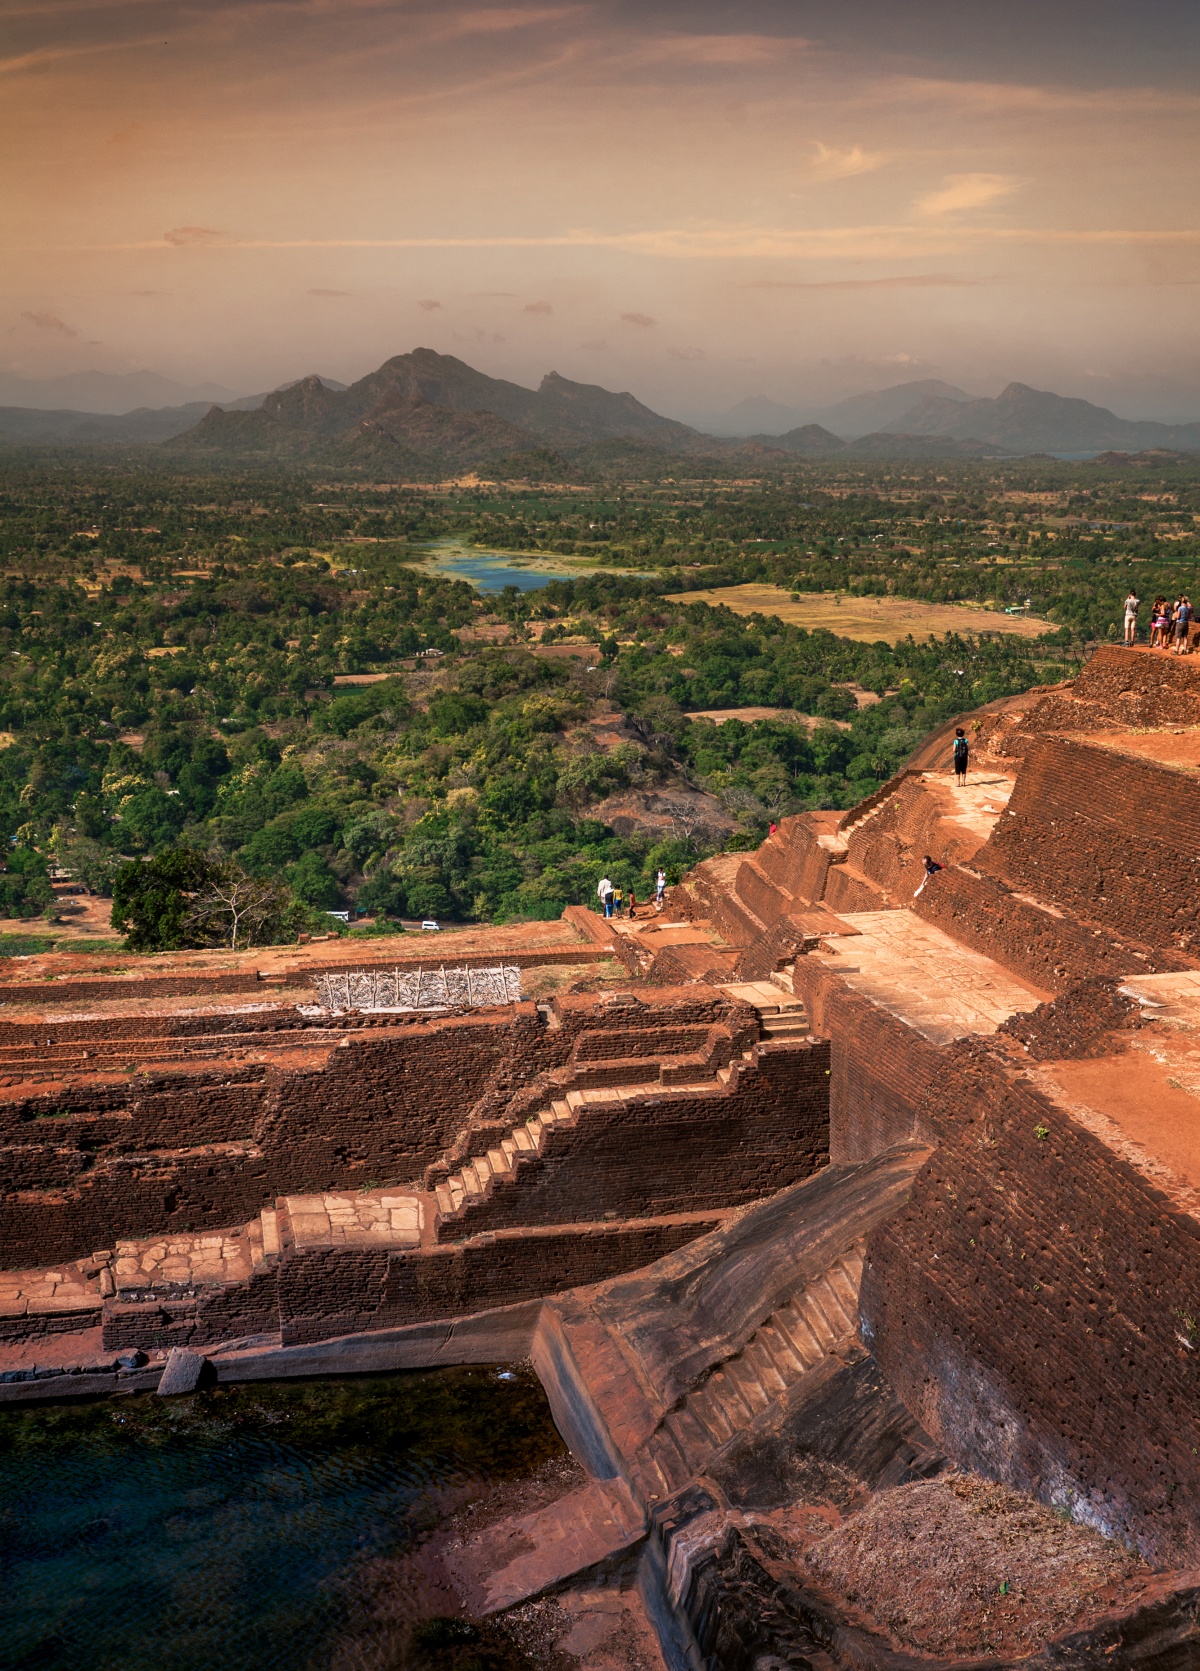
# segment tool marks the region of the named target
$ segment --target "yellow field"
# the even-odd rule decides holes
[[[799,602],[793,602],[787,589],[767,584],[749,583],[726,588],[671,594],[669,600],[687,603],[698,601],[727,607],[738,614],[765,613],[806,629],[824,628],[840,636],[865,642],[883,640],[893,644],[910,635],[916,638],[949,633],[1010,633],[1030,639],[1055,629],[1053,623],[1037,617],[1011,616],[974,606],[930,604],[898,597],[862,598],[827,592],[802,594]]]

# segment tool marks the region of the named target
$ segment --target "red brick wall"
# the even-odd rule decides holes
[[[543,1231],[521,1231],[482,1236],[473,1242],[420,1254],[362,1250],[317,1250],[263,1266],[249,1281],[193,1299],[106,1305],[103,1335],[105,1349],[209,1345],[247,1335],[279,1332],[284,1345],[327,1339],[343,1334],[467,1315],[609,1278],[651,1262],[719,1226],[720,1215],[637,1223],[579,1225]]]
[[[1097,932],[1068,916],[1047,911],[1014,896],[1012,889],[995,877],[959,867],[948,867],[931,881],[911,907],[917,915],[939,927],[957,941],[992,958],[1048,993],[1061,992],[1079,981],[1105,975],[1127,974],[1134,968],[1145,974],[1188,966],[1189,960],[1175,951],[1150,947],[1109,930]]]
[[[1196,928],[1196,855],[1200,848],[1200,783],[1168,768],[1069,739],[1047,738],[1034,745],[1027,755],[1008,808],[974,866],[1098,925],[1152,946],[1185,948],[1200,941]]]
[[[761,1197],[808,1176],[822,1164],[828,1151],[828,1050],[824,1044],[805,1047],[760,1045],[758,1068],[744,1069],[732,1094],[591,1105],[573,1128],[551,1127],[542,1158],[521,1167],[514,1182],[498,1182],[489,1198],[441,1228],[442,1240],[459,1240],[483,1230],[595,1220],[611,1213],[626,1217],[651,1217],[732,1205]]]
[[[117,1239],[245,1221],[278,1194],[414,1179],[447,1148],[500,1067],[513,1059],[532,1065],[540,1040],[548,1036],[531,1004],[476,1019],[467,1018],[348,1032],[346,1048],[318,1051],[313,1069],[251,1068],[261,1085],[209,1084],[167,1075],[114,1110],[97,1119],[22,1120],[23,1105],[6,1104],[0,1165],[9,1189],[0,1204],[0,1264],[18,1267],[77,1257]],[[83,1087],[46,1098],[40,1106],[93,1100],[95,1090]],[[205,1152],[215,1143],[239,1140],[241,1152]],[[116,1100],[121,1090],[101,1086],[98,1101]],[[236,1079],[245,1070],[236,1066],[225,1077]]]
[[[1136,1543],[1157,1563],[1194,1561],[1200,1553],[1200,1353],[1180,1345],[1181,1312],[1200,1320],[1200,1226],[1030,1084],[996,1050],[978,1041],[939,1049],[820,970],[816,957],[797,961],[815,1027],[832,1035],[831,1150],[835,1161],[865,1158],[898,1141],[915,1139],[937,1146],[907,1205],[871,1242],[862,1302],[866,1336],[903,1401],[959,1462],[1064,1506]],[[1086,1048],[1102,1000],[1096,987],[1093,1000],[1063,1010],[1064,1048]]]

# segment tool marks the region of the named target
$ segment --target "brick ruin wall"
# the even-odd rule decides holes
[[[935,1149],[906,1207],[871,1239],[863,1289],[864,1336],[909,1409],[959,1463],[1034,1494],[1132,1542],[1157,1564],[1194,1562],[1200,1552],[1200,1365],[1187,1344],[1188,1318],[1200,1315],[1200,1226],[1140,1174],[1021,1078],[996,1049],[971,1041],[940,1049],[803,958],[796,967],[817,1029],[832,1039],[831,1148],[834,1162],[865,1158],[898,1141],[923,1140]],[[1046,1006],[1021,1025],[1037,1033],[1053,1030],[1063,1056],[1094,1050],[1099,1020],[1124,1018],[1102,982],[1052,1019]]]
[[[635,1220],[480,1235],[468,1242],[424,1252],[328,1249],[303,1253],[261,1269],[248,1281],[194,1300],[170,1300],[105,1308],[104,1348],[189,1346],[194,1348],[253,1335],[279,1335],[281,1345],[308,1343],[346,1334],[456,1318],[533,1299],[636,1270],[720,1226],[721,1214],[694,1215],[646,1223]]]
[[[976,859],[976,868],[1018,889],[1028,889],[1088,922],[1151,946],[1184,950],[1200,942],[1195,926],[1196,855],[1200,848],[1200,784],[1171,769],[1068,738],[1042,738],[1027,751],[1007,812]]]
[[[555,1225],[601,1218],[619,1204],[622,1216],[648,1218],[743,1204],[774,1192],[813,1173],[828,1160],[828,1045],[787,1046],[760,1044],[758,1066],[742,1073],[731,1095],[704,1093],[657,1102],[651,1095],[631,1104],[613,1103],[594,1107],[576,1127],[551,1130],[543,1159],[468,1213],[463,1225],[469,1234],[526,1225]]]
[[[237,1224],[280,1195],[421,1179],[451,1170],[447,1155],[479,1153],[537,1102],[554,1071],[584,1072],[589,1084],[642,1078],[664,1058],[716,1068],[758,1037],[753,1013],[710,987],[656,990],[652,1002],[562,995],[547,1016],[528,1003],[472,1016],[398,1024],[394,1018],[348,1018],[344,1030],[301,1024],[292,1009],[219,1018],[219,1036],[212,1016],[156,1019],[157,1048],[184,1040],[203,1051],[282,1041],[291,1062],[203,1061],[191,1073],[164,1071],[134,1091],[110,1072],[92,1083],[62,1083],[0,1105],[0,1162],[7,1170],[0,1230],[0,1262],[17,1268],[78,1257],[118,1239]],[[765,1044],[729,1086],[663,1099],[639,1083],[627,1098],[590,1107],[578,1124],[550,1132],[542,1159],[441,1227],[442,1244],[407,1253],[345,1249],[290,1253],[241,1284],[148,1302],[105,1304],[107,1346],[201,1343],[278,1330],[288,1341],[459,1315],[594,1281],[647,1263],[713,1227],[730,1208],[796,1181],[827,1161],[828,1051]],[[55,1047],[117,1045],[118,1059],[146,1047],[146,1022],[124,1018],[113,1025],[94,1019],[57,1025]],[[0,1044],[32,1046],[36,1032],[8,1022]]]
[[[536,1056],[543,1030],[531,1004],[515,1013],[348,1033],[346,1049],[321,1041],[308,1067],[231,1063],[189,1074],[156,1072],[144,1086],[82,1083],[0,1103],[0,1262],[13,1268],[75,1258],[122,1238],[237,1223],[283,1194],[413,1178],[444,1151],[485,1086],[507,1064]],[[88,1037],[103,1037],[103,1027],[91,1022]]]

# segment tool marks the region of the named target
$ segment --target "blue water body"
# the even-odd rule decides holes
[[[448,577],[469,581],[485,594],[498,593],[511,584],[523,592],[539,589],[554,580],[577,579],[583,571],[564,567],[561,571],[515,565],[510,554],[480,551],[439,558],[436,571]]]
[[[0,1412],[0,1666],[26,1671],[325,1671],[339,1641],[359,1632],[373,1560],[401,1554],[445,1512],[445,1504],[479,1494],[492,1478],[522,1473],[561,1449],[539,1389],[528,1375],[478,1370],[219,1391],[188,1400],[112,1399],[98,1404]]]

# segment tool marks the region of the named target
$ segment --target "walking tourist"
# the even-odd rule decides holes
[[[925,873],[921,882],[914,894],[914,898],[919,897],[930,879],[944,868],[928,854],[924,856],[923,863]]]
[[[621,912],[624,899],[623,892],[620,886],[618,885],[614,887],[611,897],[612,901],[612,909],[608,914],[617,918],[621,917]]]
[[[628,905],[628,916],[630,920],[634,919],[636,911],[636,898],[634,888],[631,886]]]
[[[969,761],[969,748],[964,729],[960,727],[956,729],[953,750],[953,761],[956,780],[956,786],[965,786]]]
[[[1136,641],[1137,618],[1140,605],[1140,600],[1131,587],[1125,600],[1124,609],[1124,641],[1126,645],[1133,645]]]
[[[1192,612],[1190,601],[1186,595],[1181,594],[1174,616],[1174,654],[1187,654],[1190,621]]]
[[[665,872],[660,868],[657,873],[656,882],[655,907],[657,911],[661,911],[663,907],[666,884]]]
[[[599,898],[606,918],[611,917],[613,908],[613,885],[610,879],[605,876],[600,881],[597,887],[597,894]]]

